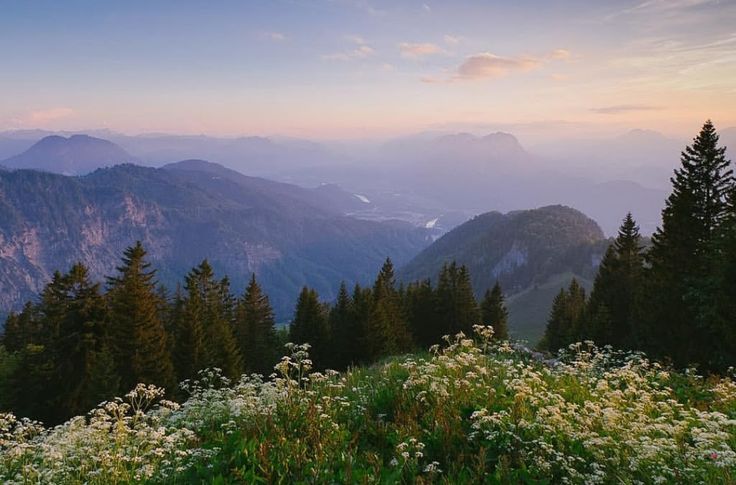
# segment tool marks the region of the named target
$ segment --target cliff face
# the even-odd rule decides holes
[[[423,249],[427,239],[425,232],[404,224],[386,224],[357,220],[343,215],[316,192],[289,185],[248,177],[202,165],[156,169],[123,165],[98,171],[83,177],[69,177],[33,171],[0,172],[0,312],[7,312],[34,297],[56,270],[64,271],[77,260],[85,263],[97,280],[113,273],[123,249],[140,239],[148,251],[161,282],[172,290],[190,268],[207,258],[219,274],[229,276],[235,289],[240,291],[252,272],[256,273],[271,299],[281,320],[290,316],[294,299],[302,285],[314,286],[326,300],[332,297],[341,280],[351,283],[370,280],[388,255],[401,264]]]

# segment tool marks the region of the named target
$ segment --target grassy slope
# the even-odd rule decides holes
[[[278,366],[282,377],[270,383],[247,377],[233,386],[221,381],[216,372],[203,372],[200,382],[186,384],[193,396],[180,406],[162,401],[156,388],[141,386],[124,400],[109,403],[94,412],[89,423],[81,417],[49,432],[0,414],[0,480],[9,483],[220,483],[633,483],[734,483],[736,472],[736,385],[731,379],[709,380],[668,372],[642,359],[581,348],[557,368],[549,369],[504,345],[487,347],[487,341],[457,340],[443,352],[390,359],[382,364],[345,373],[308,374],[309,363],[303,351],[298,348]]]

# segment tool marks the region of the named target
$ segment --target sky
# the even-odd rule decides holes
[[[736,0],[493,1],[437,0],[411,1],[345,0],[148,1],[0,0],[0,130],[37,128],[61,130],[104,128],[131,134],[149,132],[225,135],[278,135],[320,139],[350,139],[384,137],[434,130],[467,131],[500,130],[556,136],[584,133],[614,133],[633,128],[647,128],[678,136],[695,132],[707,117],[723,127],[736,125]]]

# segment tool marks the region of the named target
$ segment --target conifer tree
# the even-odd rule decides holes
[[[262,290],[253,274],[242,298],[237,304],[235,328],[246,371],[252,373],[258,373],[266,376],[270,374],[277,360],[276,335],[274,314],[267,295]]]
[[[208,261],[204,260],[198,267],[192,269],[185,279],[185,295],[181,303],[180,322],[177,326],[180,339],[175,354],[179,362],[189,356],[185,377],[194,377],[199,370],[216,367],[222,369],[223,374],[231,378],[237,378],[242,372],[242,361],[238,345],[233,332],[233,317],[232,299],[227,278],[219,281],[215,277],[214,272]]]
[[[609,344],[617,348],[635,349],[641,347],[641,330],[636,326],[639,318],[638,307],[640,303],[643,280],[644,258],[640,241],[639,229],[630,212],[628,213],[621,225],[616,240],[608,249],[600,265],[588,303],[586,328],[584,332],[586,338],[590,338],[600,345]]]
[[[443,330],[436,310],[437,306],[436,295],[429,279],[413,283],[408,286],[406,292],[406,300],[405,305],[409,328],[416,343],[425,349],[440,342],[443,334]]]
[[[372,290],[370,287],[362,288],[358,283],[354,287],[352,295],[352,305],[351,318],[353,322],[353,326],[356,330],[356,351],[353,358],[356,363],[364,363],[369,361],[369,351],[370,343],[368,335],[369,327],[369,321],[373,300]]]
[[[327,313],[325,307],[319,300],[319,296],[315,290],[304,287],[300,293],[296,305],[295,314],[290,326],[289,338],[291,342],[301,344],[307,343],[311,345],[310,354],[315,369],[324,369],[328,363],[329,341]]]
[[[375,282],[372,293],[373,297],[367,331],[368,352],[371,359],[377,359],[384,356],[406,351],[412,346],[411,337],[398,293],[395,287],[394,269],[391,260],[387,258]]]
[[[538,347],[554,352],[582,339],[582,327],[586,303],[585,289],[573,278],[567,290],[562,289],[555,298],[553,304],[543,339]]]
[[[356,363],[359,353],[358,346],[362,343],[360,340],[361,334],[360,329],[357,325],[358,321],[354,317],[354,312],[352,299],[344,282],[342,282],[339,289],[337,298],[334,305],[331,309],[329,315],[329,331],[331,338],[331,351],[330,367],[334,369],[342,370]]]
[[[653,246],[648,259],[651,268],[647,278],[647,327],[649,350],[656,355],[670,355],[678,366],[693,363],[707,364],[711,359],[709,344],[718,332],[713,329],[714,290],[718,285],[714,270],[719,259],[716,253],[722,226],[728,215],[728,193],[733,183],[730,163],[725,157],[725,147],[718,147],[719,138],[712,123],[707,121],[698,135],[681,155],[681,164],[672,178],[673,190],[662,213],[662,225],[653,236]]]
[[[480,323],[481,318],[470,280],[470,276],[467,269],[464,265],[460,267],[453,261],[445,264],[440,272],[436,294],[437,305],[436,310],[440,323],[442,335],[454,335],[461,331],[468,335],[472,334],[472,326]]]
[[[489,325],[493,327],[494,331],[494,339],[499,340],[508,340],[509,336],[508,329],[508,312],[505,305],[505,299],[500,285],[497,280],[492,289],[488,289],[485,294],[481,304],[481,317],[483,325]]]
[[[20,351],[28,345],[34,343],[39,344],[42,333],[36,308],[31,302],[27,302],[19,313],[11,313],[6,320],[2,337],[0,337],[0,344],[4,345],[7,351],[12,352]]]
[[[117,269],[117,275],[108,279],[108,294],[111,328],[111,347],[118,370],[122,388],[131,388],[140,382],[154,384],[171,389],[175,383],[175,377],[168,346],[168,337],[159,312],[160,304],[156,290],[155,272],[145,258],[146,252],[141,243],[137,242],[134,246],[130,247],[125,250],[121,265]]]

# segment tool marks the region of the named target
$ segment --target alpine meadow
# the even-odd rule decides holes
[[[0,482],[19,485],[198,484],[736,484],[736,118],[736,2],[720,0],[525,1],[319,0],[65,2],[8,0],[0,10],[0,66]]]

